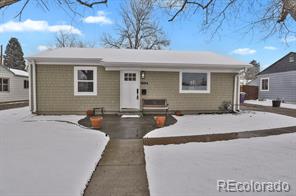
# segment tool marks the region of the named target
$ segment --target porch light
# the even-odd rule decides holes
[[[141,71],[141,79],[145,79],[145,72],[143,71]]]

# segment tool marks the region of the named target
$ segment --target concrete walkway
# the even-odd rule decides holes
[[[102,126],[99,130],[108,134],[111,139],[142,139],[144,135],[145,135],[149,132],[157,128],[154,121],[154,116],[152,115],[145,115],[139,118],[123,118],[122,119],[120,115],[108,115],[108,114],[103,116],[104,120]],[[78,123],[86,127],[91,127],[90,119],[88,118],[83,118],[85,119],[81,119]],[[168,115],[167,118],[166,122],[166,126],[172,125],[173,124],[177,122],[175,118],[171,115]]]
[[[149,196],[148,182],[146,174],[144,152],[142,139],[111,139],[108,144],[106,148],[102,158],[99,163],[90,181],[88,186],[85,191],[84,196]]]

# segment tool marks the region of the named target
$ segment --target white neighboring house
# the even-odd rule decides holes
[[[29,100],[29,83],[28,72],[21,70],[9,68],[5,67],[7,66],[0,65],[0,102],[6,102],[21,101],[25,101]]]

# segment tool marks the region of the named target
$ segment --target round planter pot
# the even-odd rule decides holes
[[[272,100],[272,106],[275,107],[280,107],[281,103],[281,100]]]
[[[93,116],[93,110],[87,110],[86,113],[87,117],[89,117]]]
[[[176,111],[175,114],[177,116],[183,116],[183,113],[180,111]]]
[[[156,126],[156,127],[161,128],[159,127],[164,127],[166,122],[166,116],[155,116],[154,118]]]
[[[92,116],[94,117],[90,117],[91,125],[92,127],[97,129],[101,128],[103,119],[103,117],[99,116]]]

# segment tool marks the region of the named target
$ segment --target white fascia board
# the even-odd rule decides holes
[[[30,61],[34,61],[37,63],[35,64],[44,65],[102,65],[102,59],[100,58],[35,58],[31,57],[33,58],[26,58]]]
[[[239,70],[252,66],[248,64],[196,64],[184,63],[180,62],[176,63],[172,62],[173,63],[156,63],[150,62],[152,63],[146,62],[110,62],[102,61],[102,65],[107,68],[112,67],[118,67],[122,68],[127,67],[133,68],[137,67],[144,68],[179,68],[187,68],[198,69],[196,68],[207,69],[214,68],[218,69],[222,68],[223,69],[227,68],[232,69],[239,69]]]
[[[15,77],[25,78],[29,78],[29,76],[25,76],[19,75],[14,74]]]
[[[108,71],[127,71],[131,70],[138,71],[150,71],[167,72],[177,72],[188,71],[192,71],[196,72],[200,71],[202,72],[207,71],[219,73],[239,73],[240,71],[240,69],[208,69],[210,68],[205,69],[197,68],[193,69],[179,68],[180,69],[174,68],[156,68],[138,67],[124,67],[126,68],[120,67],[105,67],[105,70]]]

